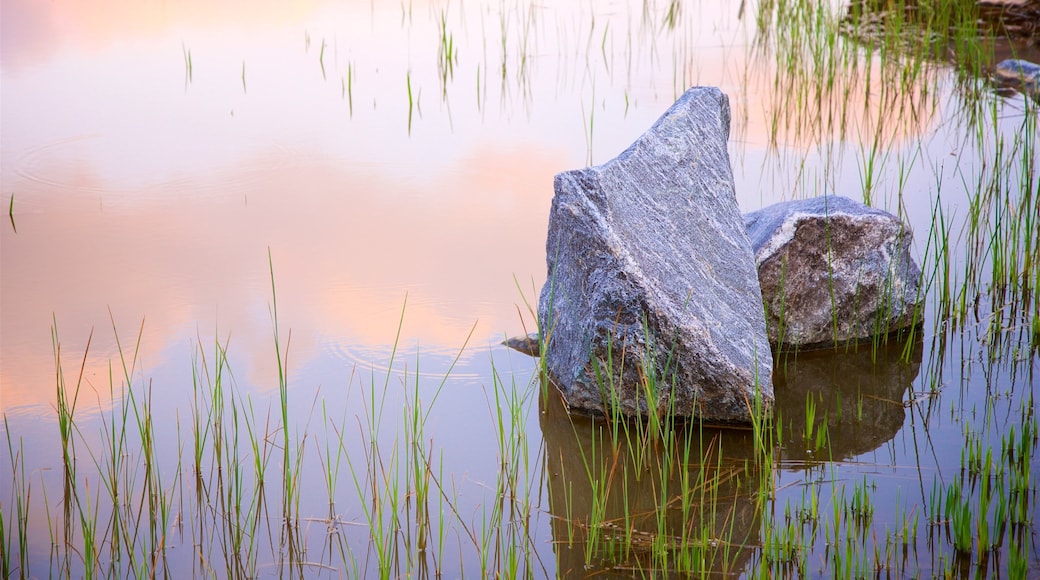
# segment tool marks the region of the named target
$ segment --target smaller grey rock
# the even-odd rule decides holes
[[[1007,59],[997,64],[995,68],[995,76],[998,81],[1011,84],[1020,87],[1024,93],[1034,96],[1040,95],[1040,65],[1020,59]]]
[[[893,215],[840,196],[824,196],[815,198],[781,203],[745,215],[744,219],[755,255],[770,343],[807,348],[823,347],[872,337],[905,328],[917,321],[922,298],[920,290],[920,270],[910,255],[912,231]]]
[[[507,347],[532,357],[540,357],[540,345],[538,333],[531,333],[527,335],[511,337],[504,340],[501,344]]]

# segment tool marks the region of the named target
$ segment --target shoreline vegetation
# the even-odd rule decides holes
[[[894,515],[876,506],[884,480],[846,475],[843,463],[883,444],[903,426],[905,412],[939,414],[942,389],[915,392],[924,342],[891,337],[854,348],[778,354],[777,417],[746,429],[720,428],[668,418],[587,417],[569,414],[557,391],[538,369],[526,385],[494,373],[487,403],[501,463],[481,511],[468,514],[454,474],[445,472],[445,452],[425,427],[451,372],[436,387],[421,385],[418,376],[351,372],[350,383],[366,404],[362,416],[321,402],[293,400],[283,367],[277,396],[255,397],[238,389],[229,361],[229,341],[198,339],[190,411],[171,433],[156,429],[149,385],[135,376],[141,333],[119,353],[111,379],[112,406],[82,421],[99,427],[97,434],[81,430],[78,420],[87,404],[79,352],[65,359],[56,323],[53,329],[61,452],[60,478],[26,471],[25,440],[14,437],[4,417],[11,495],[0,514],[1,568],[6,577],[37,575],[43,569],[60,576],[282,575],[423,576],[463,573],[482,576],[537,577],[594,573],[773,576],[838,570],[848,575],[980,572],[1013,578],[1034,566],[1032,546],[1038,491],[1036,476],[1038,425],[1032,393],[1024,393],[996,445],[986,433],[966,428],[959,464],[946,484],[933,467],[887,467],[916,475],[927,496],[922,505],[898,498]],[[990,364],[1020,366],[1024,374],[1009,387],[1027,390],[1034,379],[1028,359],[995,359]],[[546,562],[535,527],[539,520],[550,525],[555,562]],[[387,394],[398,389],[404,402],[399,418],[387,405]],[[304,422],[290,420],[289,405],[310,405]],[[41,545],[30,526],[45,524],[48,542]],[[540,442],[525,427],[535,416],[542,433]],[[288,344],[274,338],[279,358],[289,360]],[[831,391],[836,373],[853,384]],[[315,508],[317,489],[327,500],[327,512]],[[811,556],[823,553],[823,568],[814,572]],[[833,364],[854,357],[859,368]],[[985,425],[997,430],[991,407]],[[157,451],[175,441],[176,454]],[[49,554],[34,552],[49,543]]]
[[[65,350],[57,318],[51,326],[56,404],[45,428],[58,454],[39,458],[18,417],[4,414],[0,468],[0,574],[4,577],[184,577],[188,576],[507,577],[663,576],[828,577],[916,576],[1022,578],[1039,572],[1040,455],[1035,388],[1040,356],[1040,104],[1020,95],[998,94],[989,73],[998,33],[980,33],[975,2],[908,3],[879,13],[873,2],[856,2],[845,15],[806,0],[766,0],[757,7],[756,34],[747,58],[778,62],[771,84],[771,152],[798,175],[795,196],[834,190],[834,163],[858,166],[862,201],[903,216],[922,203],[907,186],[914,172],[931,174],[929,230],[914,232],[926,313],[909,337],[886,337],[839,352],[774,353],[778,400],[774,420],[728,430],[658,416],[626,421],[616,414],[596,419],[569,415],[539,363],[515,364],[506,348],[475,346],[471,330],[439,377],[421,371],[421,349],[408,353],[399,340],[408,305],[404,302],[389,359],[347,369],[341,385],[295,385],[292,337],[279,315],[273,259],[269,302],[277,387],[273,393],[252,393],[238,384],[231,335],[195,338],[184,407],[158,406],[138,356],[146,325],[133,337],[121,336],[110,313],[116,349],[102,385],[83,376],[95,332],[80,353]],[[460,417],[442,401],[462,357],[485,357],[491,371],[481,379],[486,413]],[[957,128],[960,140],[935,155],[925,137],[896,139],[894,127],[938,119]],[[442,13],[437,63],[444,85],[455,81],[465,46]],[[466,456],[465,436],[493,438],[493,456]],[[782,145],[800,141],[827,163],[818,172],[803,165],[805,154]],[[680,2],[658,8],[663,30],[682,19]],[[462,420],[477,424],[460,440],[439,427]],[[853,97],[880,87],[867,110],[855,110]],[[356,62],[344,85],[353,115]],[[408,77],[409,127],[423,118],[412,119],[412,77]],[[321,67],[334,73],[322,40]],[[586,120],[591,159],[593,109]],[[186,78],[192,80],[190,52],[185,48]],[[590,36],[588,51],[607,49]]]

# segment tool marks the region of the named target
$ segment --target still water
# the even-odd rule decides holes
[[[908,82],[893,102],[876,58],[867,57],[813,102],[799,101],[755,23],[755,3],[314,1],[282,2],[2,2],[0,193],[9,214],[0,228],[0,405],[12,451],[0,459],[4,474],[24,471],[33,491],[26,569],[36,576],[57,568],[45,503],[55,511],[63,488],[56,391],[56,356],[70,386],[82,377],[76,411],[81,469],[92,469],[90,444],[104,446],[106,422],[123,407],[127,382],[149,397],[165,482],[186,491],[192,417],[205,407],[193,385],[211,385],[223,344],[235,390],[254,410],[258,433],[279,433],[279,365],[284,363],[291,429],[306,460],[299,514],[309,526],[311,574],[368,574],[382,569],[371,554],[370,526],[346,463],[365,473],[374,441],[407,442],[410,408],[428,409],[421,440],[440,492],[442,521],[453,519],[440,563],[446,575],[481,575],[488,568],[470,542],[501,493],[502,465],[515,460],[514,491],[528,501],[523,534],[495,536],[500,545],[524,546],[524,574],[626,573],[562,541],[559,472],[578,470],[581,441],[565,414],[537,395],[537,362],[498,345],[503,338],[536,330],[531,308],[545,279],[545,237],[554,173],[608,160],[643,133],[688,85],[716,85],[729,95],[733,116],[730,152],[742,212],[792,198],[836,192],[900,214],[914,227],[917,262],[931,258],[935,207],[954,222],[950,245],[962,244],[961,221],[972,211],[973,181],[993,152],[971,144],[956,60],[931,62],[928,79]],[[932,307],[917,343],[877,352],[801,357],[777,368],[777,397],[790,422],[775,480],[776,511],[791,497],[840,495],[832,483],[870,482],[877,514],[872,532],[883,535],[913,512],[921,518],[906,575],[952,569],[1006,574],[1008,556],[959,558],[944,540],[928,545],[925,511],[935,480],[945,489],[960,468],[965,433],[978,431],[997,449],[1007,426],[1030,413],[1037,358],[1025,338],[996,362],[984,360],[985,339],[971,329],[954,337],[939,357]],[[727,508],[748,538],[733,558],[733,573],[763,561],[763,512],[735,499]],[[1015,91],[993,101],[994,132],[1021,136],[1030,101]],[[804,435],[807,393],[816,393],[813,415],[832,429],[826,458]],[[1035,530],[1040,517],[1034,499],[1024,544],[1031,573],[1040,571]],[[354,557],[337,560],[320,550],[329,526],[346,539]],[[325,482],[329,442],[343,449],[340,482],[331,494]],[[1,475],[0,508],[12,514],[20,488],[17,476]],[[833,563],[820,539],[804,573],[827,576]],[[1011,194],[1035,183],[1027,158],[1004,184]],[[282,574],[276,554],[261,554],[251,575]],[[519,448],[502,444],[502,409],[511,420]],[[205,567],[173,555],[168,570],[204,573]],[[169,546],[208,543],[181,530]],[[955,281],[966,252],[951,251]],[[1033,496],[1040,466],[1031,459]],[[838,123],[834,111],[852,111]]]

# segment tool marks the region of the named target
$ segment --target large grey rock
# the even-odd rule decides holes
[[[751,249],[736,202],[727,146],[730,116],[728,98],[716,88],[694,88],[687,91],[646,133],[616,158],[600,166],[557,174],[547,242],[548,279],[539,298],[539,321],[548,346],[542,356],[569,407],[598,413],[617,409],[629,416],[651,413],[700,418],[708,422],[749,423],[758,393],[761,415],[770,413],[773,401],[771,356],[766,334],[760,292]]]
[[[840,196],[824,196],[815,198],[781,203],[747,214],[744,218],[755,253],[770,343],[812,348],[869,338],[907,327],[920,319],[914,315],[922,299],[919,289],[920,271],[910,255],[912,231],[895,216]]]

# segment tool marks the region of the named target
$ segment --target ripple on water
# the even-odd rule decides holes
[[[25,149],[9,165],[16,181],[9,187],[31,194],[18,203],[24,211],[50,211],[61,206],[53,203],[55,196],[67,201],[79,199],[118,205],[143,202],[154,205],[167,203],[172,200],[237,198],[259,189],[267,183],[272,171],[278,171],[290,166],[302,154],[289,146],[273,143],[235,163],[207,163],[200,160],[167,158],[154,167],[146,168],[138,167],[129,160],[114,166],[103,158],[99,161],[97,150],[106,146],[106,136],[99,134],[80,134],[57,139]]]
[[[473,368],[475,359],[481,356],[488,357],[487,347],[467,348],[460,356],[458,350],[445,347],[418,347],[418,363],[416,357],[416,347],[399,345],[395,354],[392,345],[372,345],[337,342],[328,342],[325,347],[331,356],[361,371],[371,371],[384,375],[388,373],[395,378],[405,379],[418,377],[422,379],[437,380],[443,379],[449,372],[453,380],[468,380],[479,381],[481,374],[478,370]],[[457,356],[459,361],[452,366]],[[420,367],[416,374],[416,364]],[[392,369],[390,363],[393,358]]]

